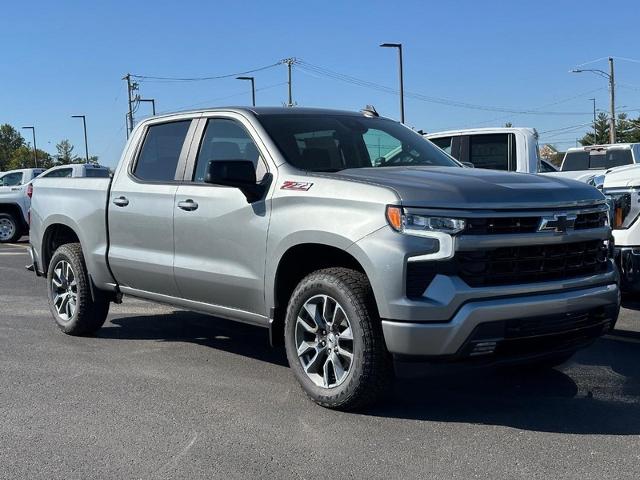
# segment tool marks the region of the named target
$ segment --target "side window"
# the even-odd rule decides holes
[[[469,142],[469,160],[476,168],[480,168],[502,170],[509,170],[510,158],[511,157],[510,146],[514,141],[509,138],[511,134],[488,134],[484,135],[470,135]]]
[[[139,153],[133,172],[138,179],[149,181],[170,181],[174,180],[182,149],[191,121],[187,120],[153,125],[148,128],[143,145]]]
[[[72,169],[68,168],[66,169],[61,169],[55,170],[43,176],[43,178],[55,177],[59,178],[64,177],[71,177],[72,175]]]
[[[209,119],[205,131],[198,153],[192,181],[203,184],[208,164],[212,162],[224,160],[228,161],[249,160],[253,162],[256,169],[256,178],[259,182],[266,173],[266,166],[255,144],[244,127],[234,120],[218,118],[220,119]]]
[[[442,138],[437,138],[429,139],[429,140],[447,153],[451,155],[452,153],[452,137],[440,137]]]
[[[391,159],[401,151],[401,146],[400,141],[389,134],[380,130],[374,129],[370,129],[363,135],[363,139],[368,152],[371,163],[375,166]]]
[[[17,186],[22,184],[23,172],[17,172],[15,173],[7,174],[3,176],[0,180],[0,186]]]

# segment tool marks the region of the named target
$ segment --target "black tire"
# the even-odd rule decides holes
[[[90,282],[80,244],[76,243],[62,245],[56,250],[49,264],[47,276],[47,296],[50,309],[57,325],[66,334],[76,336],[86,336],[91,335],[101,328],[107,318],[110,302],[102,292],[95,290],[92,298]],[[59,300],[60,296],[56,297],[62,290],[62,296],[75,290],[75,296],[74,308],[66,310],[63,300]],[[61,269],[65,265],[70,265],[73,276],[65,274],[65,277],[74,279],[67,282],[59,282]],[[54,283],[54,277],[58,280]],[[56,286],[62,283],[62,287]]]
[[[393,381],[393,364],[391,356],[386,349],[380,320],[369,281],[363,273],[345,268],[329,268],[314,272],[303,279],[295,289],[289,301],[285,322],[285,344],[288,361],[293,373],[305,392],[313,401],[322,406],[334,409],[347,410],[357,410],[371,405],[378,401],[389,391]],[[303,307],[309,300],[326,294],[339,303],[350,324],[352,335],[352,358],[342,383],[335,386],[325,387],[317,385],[306,373],[297,352],[296,321]]]
[[[8,228],[11,230],[5,235],[0,235],[0,243],[11,243],[16,241],[21,238],[23,233],[23,229],[21,223],[12,214],[8,213],[0,213],[0,228]]]

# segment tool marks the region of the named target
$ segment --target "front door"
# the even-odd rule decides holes
[[[220,160],[252,160],[256,168],[256,177],[259,181],[267,172],[265,162],[249,131],[251,125],[242,123],[242,119],[236,116],[201,119],[204,131],[200,145],[192,150],[185,175],[185,182],[178,187],[175,198],[174,217],[175,258],[174,263],[175,278],[182,298],[266,316],[264,293],[265,256],[270,207],[263,199],[250,204],[239,189],[203,183],[208,162]]]
[[[186,120],[151,124],[146,128],[134,164],[122,167],[114,179],[108,207],[109,233],[110,237],[109,262],[115,278],[122,286],[157,294],[177,296],[177,289],[173,274],[173,253],[174,249],[173,228],[174,201],[178,183],[175,175],[182,176],[184,165],[189,146],[191,119]]]

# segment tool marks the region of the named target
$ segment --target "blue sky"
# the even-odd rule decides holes
[[[0,67],[0,123],[37,126],[38,147],[54,153],[57,141],[68,138],[83,155],[82,124],[70,114],[87,114],[90,154],[98,154],[102,164],[115,165],[125,140],[126,87],[121,78],[127,72],[153,76],[192,77],[233,73],[271,64],[285,57],[296,57],[310,64],[393,88],[397,87],[396,52],[378,47],[383,41],[404,43],[405,90],[423,95],[493,108],[572,113],[568,115],[533,115],[465,108],[406,98],[406,124],[429,131],[463,127],[502,125],[506,122],[537,128],[545,139],[565,149],[584,133],[582,126],[572,130],[555,130],[591,122],[591,98],[595,96],[598,108],[608,109],[606,80],[595,75],[567,73],[573,66],[604,57],[584,68],[607,68],[606,56],[616,56],[617,106],[636,118],[640,113],[640,55],[638,35],[640,12],[637,0],[619,0],[608,18],[605,3],[592,1],[484,2],[472,1],[345,1],[339,2],[269,1],[108,1],[4,1],[0,18],[0,38],[3,46]],[[371,103],[385,116],[398,118],[398,100],[396,95],[341,82],[294,66],[294,99],[299,105],[359,109]],[[159,112],[195,106],[249,104],[249,84],[233,79],[202,82],[140,82],[141,96],[156,99]],[[280,66],[255,73],[258,105],[281,105],[286,99],[286,67]],[[150,113],[149,105],[140,106],[138,119]]]

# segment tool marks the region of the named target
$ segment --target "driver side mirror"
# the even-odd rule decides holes
[[[204,182],[215,185],[232,187],[240,189],[250,204],[262,198],[267,188],[270,175],[265,175],[265,179],[261,183],[256,183],[256,170],[253,162],[246,160],[222,160],[218,161],[209,161],[205,175]]]

